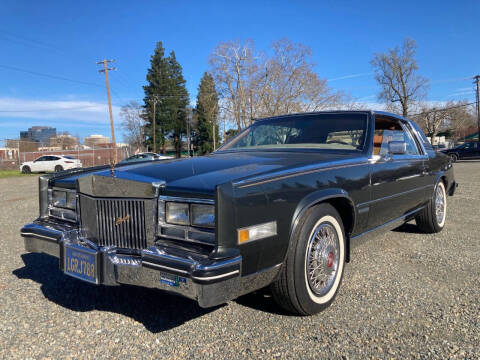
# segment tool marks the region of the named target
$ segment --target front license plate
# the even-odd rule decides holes
[[[160,282],[166,285],[174,287],[179,287],[183,285],[181,284],[186,284],[187,280],[183,277],[171,274],[160,272]]]
[[[64,270],[65,274],[92,283],[98,284],[97,254],[96,250],[87,249],[74,245],[65,245],[64,252],[65,257]]]

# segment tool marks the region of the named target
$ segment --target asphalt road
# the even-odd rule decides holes
[[[201,309],[193,301],[137,287],[97,287],[63,275],[58,269],[58,260],[47,255],[25,253],[19,231],[22,225],[32,220],[38,214],[37,177],[0,179],[0,358],[97,358],[118,357],[191,359],[196,358],[430,358],[480,359],[480,162],[464,162],[455,164],[456,179],[460,184],[457,194],[448,201],[447,225],[439,235],[419,234],[414,225],[409,224],[380,236],[353,250],[351,263],[347,265],[343,284],[334,304],[324,312],[312,317],[295,317],[280,311],[266,291],[251,294],[214,309]]]

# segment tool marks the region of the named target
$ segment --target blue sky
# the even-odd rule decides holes
[[[50,125],[82,137],[94,133],[109,135],[108,115],[103,76],[97,72],[96,60],[114,57],[118,71],[111,73],[112,98],[118,120],[118,107],[130,100],[141,101],[150,57],[157,41],[161,40],[168,51],[174,50],[183,69],[191,99],[195,99],[198,83],[204,71],[208,70],[208,56],[220,41],[253,39],[257,48],[265,49],[275,40],[285,37],[311,47],[319,76],[328,79],[331,87],[342,90],[361,101],[375,103],[378,88],[374,80],[370,63],[373,53],[401,44],[406,36],[417,40],[420,73],[430,79],[431,85],[428,98],[432,101],[474,100],[472,81],[468,78],[480,72],[480,56],[478,19],[480,12],[480,1],[404,1],[400,2],[378,1],[180,1],[37,1],[3,0],[0,4],[0,139],[18,137],[19,131],[33,125]],[[14,70],[17,69],[79,81],[77,82],[50,78]],[[121,140],[121,129],[116,130]]]

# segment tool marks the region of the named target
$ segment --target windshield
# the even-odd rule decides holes
[[[336,114],[324,113],[322,114],[300,115],[269,119],[258,121],[242,132],[219,150],[248,149],[284,149],[288,148],[355,151],[363,150],[365,136],[367,129],[367,113],[342,113]]]

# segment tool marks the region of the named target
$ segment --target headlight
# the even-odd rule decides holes
[[[49,201],[48,212],[49,216],[62,220],[73,222],[77,222],[76,201],[77,203],[76,192],[73,190],[68,190],[49,189],[48,192],[49,196],[48,197]]]
[[[184,203],[166,202],[166,222],[168,223],[182,225],[190,225],[189,216],[189,204]]]
[[[215,227],[215,209],[213,205],[208,205],[192,204],[191,209],[192,225],[196,226],[205,227]]]
[[[74,210],[76,209],[76,194],[72,192],[69,192],[57,190],[53,190],[52,193],[52,200],[51,204],[55,207],[66,208]]]

